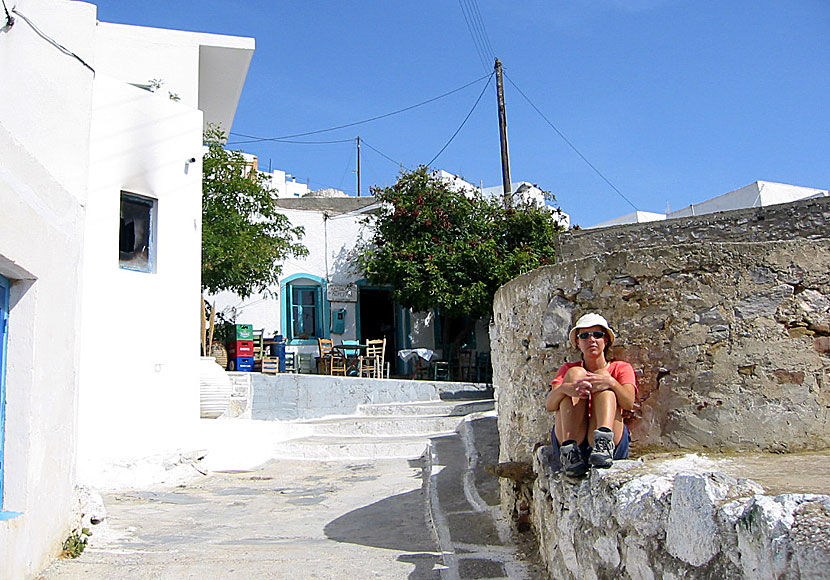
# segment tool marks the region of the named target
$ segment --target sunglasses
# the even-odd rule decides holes
[[[576,335],[578,338],[584,340],[588,339],[590,337],[597,339],[604,338],[606,335],[606,333],[602,331],[595,331],[589,332],[585,331],[587,332],[582,332]]]

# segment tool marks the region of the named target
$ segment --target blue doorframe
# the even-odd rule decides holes
[[[6,363],[6,339],[8,323],[9,295],[10,284],[8,279],[0,275],[0,511],[2,511],[3,504],[4,460],[5,420],[5,408],[6,396],[5,385]]]

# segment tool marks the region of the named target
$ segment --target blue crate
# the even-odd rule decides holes
[[[245,371],[249,372],[253,370],[254,361],[254,357],[234,357],[229,360],[229,370],[241,371]]]

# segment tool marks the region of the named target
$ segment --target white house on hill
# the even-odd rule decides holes
[[[254,46],[251,39],[100,23],[93,4],[64,0],[29,0],[8,5],[16,21],[10,26],[0,11],[0,191],[0,578],[32,578],[57,555],[73,524],[76,482],[95,484],[104,467],[116,461],[195,447],[191,431],[199,419],[197,311],[200,291],[201,167],[202,131],[208,120],[230,127]],[[138,87],[158,79],[179,101]],[[68,56],[33,29],[30,23],[76,56]]]
[[[356,266],[356,247],[364,234],[363,222],[371,217],[378,204],[373,197],[352,197],[336,190],[320,190],[294,198],[279,192],[278,204],[291,223],[306,228],[302,243],[310,250],[307,257],[286,259],[278,286],[244,300],[231,293],[224,292],[209,298],[216,301],[217,309],[238,323],[253,325],[267,336],[280,335],[286,338],[288,350],[304,355],[306,362],[318,354],[317,338],[331,338],[336,342],[387,337],[387,359],[391,364],[390,373],[406,374],[412,368],[394,355],[401,349],[424,348],[434,351],[436,356],[447,358],[446,345],[442,344],[442,318],[436,312],[415,312],[393,302],[389,288],[371,286]],[[470,352],[489,353],[488,321],[478,321],[465,344]],[[434,174],[463,189],[478,190],[475,186],[450,173],[438,170]],[[538,195],[540,202],[545,203],[541,190],[518,186],[519,195]]]
[[[585,229],[599,228],[632,223],[638,223],[685,217],[752,207],[760,207],[791,202],[814,197],[829,196],[830,192],[819,189],[765,181],[757,181],[746,186],[696,204],[692,204],[682,209],[667,213],[659,213],[638,211],[591,226]]]

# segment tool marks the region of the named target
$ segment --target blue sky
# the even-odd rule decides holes
[[[575,223],[588,226],[635,210],[673,211],[762,179],[827,189],[830,185],[830,41],[830,4],[827,0],[749,1],[610,0],[438,1],[434,0],[349,2],[324,0],[160,1],[99,0],[98,18],[103,21],[254,37],[257,47],[231,132],[264,137],[277,137],[329,128],[378,116],[431,99],[491,74],[493,53],[504,63],[512,179],[530,181],[551,192]],[[359,135],[367,145],[361,149],[363,196],[371,185],[392,185],[402,164],[409,169],[428,162],[446,145],[484,90],[484,95],[464,126],[432,166],[456,173],[477,184],[500,185],[501,177],[495,85],[483,79],[447,97],[409,111],[369,123],[298,139],[349,142],[328,144],[258,143],[238,146],[260,157],[260,166],[284,169],[315,189],[331,186],[356,194],[354,138]],[[475,42],[464,16],[477,6],[489,46]],[[549,120],[589,162],[589,166],[551,126]],[[620,192],[616,191],[591,168],[591,164]]]

